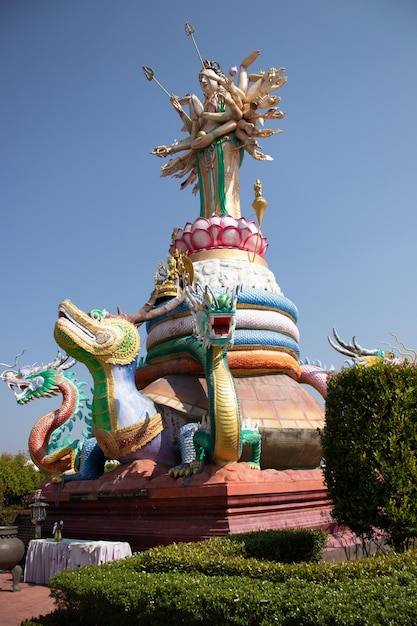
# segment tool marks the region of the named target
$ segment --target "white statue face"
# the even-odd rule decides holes
[[[206,96],[210,96],[215,93],[218,87],[218,81],[212,75],[208,75],[208,71],[200,72],[199,79],[202,91]]]

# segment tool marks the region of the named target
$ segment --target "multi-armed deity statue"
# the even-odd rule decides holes
[[[181,98],[171,94],[170,101],[180,116],[187,137],[168,146],[160,145],[151,152],[161,158],[179,154],[162,167],[162,175],[184,178],[181,189],[197,181],[194,191],[200,191],[200,216],[209,217],[213,214],[240,217],[239,170],[244,150],[257,160],[273,160],[262,152],[256,139],[269,137],[281,131],[264,128],[264,119],[281,119],[285,114],[277,108],[280,98],[272,94],[287,81],[283,76],[284,68],[270,68],[267,72],[249,73],[248,68],[258,59],[260,52],[255,50],[241,61],[239,72],[234,66],[226,77],[217,61],[203,60],[196,45],[191,25],[186,23],[186,31],[192,38],[197,50],[201,64],[199,79],[204,98],[203,102],[193,93]],[[150,80],[155,79],[152,68],[143,67],[145,74]],[[184,111],[183,105],[189,106],[189,115]],[[237,85],[232,78],[237,75]]]

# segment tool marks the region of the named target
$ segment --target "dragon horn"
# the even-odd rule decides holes
[[[68,363],[69,355],[63,355],[58,349],[57,355],[52,361],[47,364],[36,367],[33,366],[31,373],[34,374],[45,371],[50,369],[54,370],[60,368],[64,370],[71,368],[76,362],[75,358]]]
[[[205,285],[205,300],[209,305],[211,300],[214,302],[216,308],[220,308],[219,307],[218,299],[209,285]]]
[[[198,311],[198,304],[194,294],[196,294],[199,287],[199,283],[196,283],[196,287],[194,291],[193,290],[192,286],[188,285],[185,287],[184,292],[187,303],[191,311],[196,312]]]
[[[58,349],[57,354],[57,355],[54,360],[49,363],[46,367],[46,369],[55,369],[60,366],[64,363],[66,359],[62,356],[62,354]]]
[[[357,356],[378,356],[378,349],[370,350],[366,349],[359,345],[357,341],[355,335],[352,339],[352,343],[348,344],[341,339],[338,335],[335,329],[333,327],[333,334],[336,340],[338,345],[336,345],[328,336],[328,341],[333,348],[340,353],[346,356],[352,357]]]
[[[353,355],[352,351],[348,345],[346,345],[345,341],[344,343],[338,335],[335,328],[333,328],[333,335],[336,340],[337,344],[333,342],[331,338],[329,337],[328,336],[328,341],[332,347],[333,348],[340,353],[346,355],[344,356],[348,356],[352,357]]]
[[[62,365],[62,363],[64,363],[66,359],[62,355],[62,354],[58,349],[57,354],[57,355],[52,361],[45,365],[43,364],[34,370],[34,372],[37,372],[50,369],[56,369]]]
[[[67,353],[63,359],[61,363],[61,367],[64,371],[65,370],[69,369],[74,366],[77,361],[75,360],[77,359],[73,359],[69,361],[70,356]]]
[[[328,341],[332,348],[334,349],[341,354],[342,354],[346,356],[352,357],[354,356],[351,351],[343,349],[342,347],[337,345],[332,341],[330,337],[327,337]]]
[[[333,348],[339,353],[350,357],[354,357],[356,353],[352,346],[345,343],[338,335],[335,328],[333,328],[333,335],[336,340],[337,344],[332,341],[330,337],[328,337],[328,341],[332,348]]]
[[[352,340],[352,342],[355,348],[361,355],[368,356],[377,356],[378,354],[378,349],[374,349],[372,350],[366,349],[360,346],[357,341],[355,335]]]

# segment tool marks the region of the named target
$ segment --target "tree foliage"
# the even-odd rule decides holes
[[[336,520],[346,525],[359,535],[373,537],[378,530],[386,532],[389,543],[397,550],[403,550],[413,538],[417,537],[417,368],[406,364],[402,366],[380,363],[371,367],[357,366],[343,370],[329,380],[326,404],[326,422],[322,437],[325,465],[324,471],[326,484],[333,503],[333,514]]]
[[[2,496],[0,503],[6,506],[24,504],[24,497],[36,490],[46,476],[36,468],[26,457],[22,452],[16,455],[12,455],[4,452],[0,457],[0,497]]]

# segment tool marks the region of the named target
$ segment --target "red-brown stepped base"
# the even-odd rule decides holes
[[[259,530],[290,528],[307,528],[322,529],[335,538],[341,531],[334,522],[321,470],[266,470],[259,472],[250,469],[245,462],[220,467],[208,466],[199,474],[187,479],[175,479],[167,475],[168,468],[149,461],[137,461],[106,473],[99,480],[70,482],[60,486],[47,481],[43,484],[43,494],[49,504],[47,521],[43,525],[42,536],[50,536],[53,522],[62,519],[64,523],[64,536],[70,538],[113,540],[128,541],[135,552],[157,545],[198,540],[210,537]],[[353,543],[349,538],[343,542]]]

